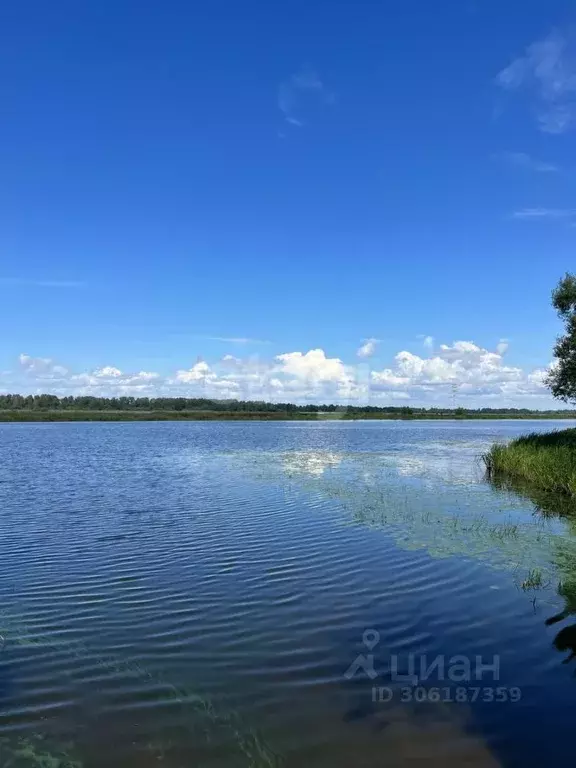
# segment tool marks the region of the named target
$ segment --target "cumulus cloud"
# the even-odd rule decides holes
[[[408,392],[413,397],[423,397],[427,395],[434,399],[442,395],[446,399],[451,388],[457,385],[461,394],[473,397],[505,395],[514,396],[545,394],[542,375],[533,372],[526,374],[521,368],[504,365],[503,355],[508,346],[502,340],[494,353],[469,341],[458,341],[450,345],[442,344],[435,355],[426,358],[404,351],[397,354],[394,367],[372,372],[372,383],[375,389]]]
[[[508,342],[501,338],[493,352],[470,341],[459,341],[434,347],[431,337],[425,337],[426,354],[421,355],[405,350],[399,351],[390,367],[370,370],[366,364],[348,364],[338,357],[330,357],[320,348],[282,353],[271,359],[241,358],[230,355],[210,363],[200,359],[190,366],[166,375],[150,371],[126,372],[113,365],[106,365],[87,372],[72,372],[48,358],[32,357],[26,354],[20,356],[19,374],[0,375],[2,389],[18,392],[48,392],[60,395],[135,396],[176,396],[244,399],[289,402],[318,402],[392,404],[403,402],[419,405],[450,405],[453,388],[457,387],[463,403],[471,406],[504,404],[511,405],[527,404],[549,408],[553,404],[544,383],[547,368],[528,371],[504,363]]]
[[[105,366],[104,368],[98,369],[94,372],[94,376],[102,378],[107,378],[111,377],[114,378],[121,377],[122,373],[119,369],[112,366]]]
[[[147,396],[155,393],[155,384],[161,380],[160,374],[152,372],[142,371],[134,373],[123,373],[118,369],[112,366],[106,366],[87,373],[75,374],[60,382],[61,394],[68,394],[83,394],[88,394],[98,396],[108,396],[137,395]]]
[[[149,391],[154,389],[154,383],[160,378],[158,374],[144,371],[134,373],[124,374],[117,368],[113,366],[106,366],[97,368],[90,372],[72,373],[65,367],[57,364],[50,358],[33,357],[22,353],[19,357],[20,370],[26,375],[17,390],[22,391],[49,392],[61,395],[91,394],[109,396]]]
[[[327,358],[323,349],[313,349],[306,353],[295,352],[278,355],[276,359],[281,364],[275,369],[279,373],[286,374],[311,382],[345,382],[348,378],[347,368],[339,358]]]
[[[497,75],[496,79],[499,86],[508,91],[525,90],[533,101],[540,130],[548,133],[559,134],[571,129],[576,125],[576,40],[575,29],[564,32],[555,31],[547,37],[528,46],[523,55],[515,59]]]
[[[179,370],[176,375],[176,381],[185,383],[198,382],[204,382],[215,378],[215,374],[211,370],[208,364],[204,361],[199,361],[188,370]]]
[[[368,358],[374,355],[378,344],[379,340],[375,338],[369,338],[360,346],[356,353],[358,357],[363,358]]]
[[[32,374],[41,378],[56,378],[67,375],[67,369],[59,365],[55,364],[53,360],[49,358],[33,357],[22,353],[19,357],[19,363],[21,368],[28,373]]]

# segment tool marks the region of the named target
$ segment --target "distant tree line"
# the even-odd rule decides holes
[[[514,417],[525,417],[531,414],[567,415],[567,411],[535,411],[524,408],[482,408],[478,409],[454,408],[418,408],[406,406],[394,406],[315,404],[271,403],[262,401],[220,400],[205,398],[164,397],[156,398],[124,396],[111,398],[88,396],[74,396],[60,397],[49,394],[32,395],[6,394],[0,396],[0,411],[51,412],[77,411],[86,412],[132,412],[136,413],[157,412],[169,413],[198,412],[282,414],[296,415],[306,413],[339,413],[352,416],[362,414],[367,416],[390,415],[406,418],[428,415],[432,417],[444,416],[469,417],[473,415],[488,416],[495,414]]]

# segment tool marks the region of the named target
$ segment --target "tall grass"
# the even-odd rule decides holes
[[[545,490],[559,492],[576,497],[576,428],[542,434],[532,433],[518,438],[506,445],[496,443],[483,457],[490,478],[507,477],[524,479]]]

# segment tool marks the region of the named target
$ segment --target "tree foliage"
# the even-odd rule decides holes
[[[2,394],[0,398],[0,421],[7,420],[7,414],[13,414],[15,420],[62,420],[66,419],[117,420],[119,414],[124,414],[131,420],[205,418],[307,418],[311,414],[331,414],[340,418],[473,418],[507,417],[525,418],[535,414],[551,417],[566,415],[568,411],[543,411],[537,412],[524,408],[490,408],[468,409],[460,408],[358,405],[274,403],[259,401],[223,400],[205,398],[159,397],[155,398],[126,396],[118,397],[104,397],[83,395],[59,397],[53,394],[24,395],[20,394]]]
[[[548,376],[547,383],[555,397],[566,402],[576,402],[576,276],[568,272],[560,281],[552,294],[552,304],[565,324],[564,334],[559,336],[554,347],[554,355],[557,361]]]

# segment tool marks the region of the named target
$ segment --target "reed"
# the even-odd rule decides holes
[[[576,497],[576,428],[542,434],[532,433],[518,438],[507,444],[496,444],[482,457],[490,478],[495,479],[506,477],[523,479],[544,490],[559,492]]]

